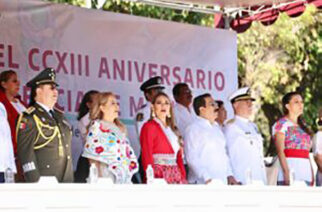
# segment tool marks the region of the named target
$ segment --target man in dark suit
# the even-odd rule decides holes
[[[72,135],[70,126],[64,118],[63,112],[55,108],[54,107],[58,98],[58,92],[56,88],[58,84],[55,82],[56,76],[54,69],[47,68],[27,83],[27,86],[31,88],[30,106],[19,118],[17,125],[17,145],[18,157],[21,162],[26,182],[37,182],[41,176],[55,176],[59,182],[73,182],[73,174],[71,152],[71,141]]]

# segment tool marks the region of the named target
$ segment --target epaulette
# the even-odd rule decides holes
[[[54,107],[54,110],[62,114],[64,114],[64,112],[56,107]]]
[[[227,126],[227,124],[231,124],[235,122],[235,119],[231,119],[227,121],[226,124]]]
[[[16,125],[16,138],[18,137],[18,133],[19,129],[22,130],[26,129],[26,127],[27,119],[24,117],[24,113],[23,113],[19,115]],[[30,109],[29,107],[27,110]],[[32,112],[28,113],[29,114]]]
[[[136,116],[136,121],[142,121],[144,118],[144,114],[142,113],[138,113]]]
[[[28,114],[31,114],[35,109],[35,107],[31,106],[28,108],[27,108],[25,112]]]

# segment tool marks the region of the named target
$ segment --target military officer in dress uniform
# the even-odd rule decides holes
[[[57,84],[55,81],[56,75],[54,69],[51,68],[47,68],[27,83],[27,86],[31,88],[31,96],[30,100],[31,105],[19,118],[17,125],[17,146],[18,156],[21,162],[26,182],[37,182],[41,176],[55,176],[59,182],[73,182],[73,174],[71,152],[71,140],[72,136],[70,124],[64,119],[64,113],[55,108],[54,107],[58,98],[58,92],[56,88]]]
[[[229,98],[234,110],[235,116],[233,119],[227,122],[224,131],[227,141],[227,148],[231,163],[233,174],[238,182],[239,181],[243,184],[250,184],[255,181],[259,181],[266,185],[266,174],[263,153],[263,139],[256,125],[249,120],[252,113],[252,103],[255,99],[251,97],[249,87],[245,87],[239,89],[232,94]]]
[[[131,143],[137,156],[139,158],[139,162],[141,165],[141,157],[140,159],[141,151],[139,138],[141,130],[141,129],[144,123],[150,119],[151,115],[151,103],[154,97],[165,88],[162,83],[162,79],[160,76],[156,76],[149,79],[143,83],[140,87],[140,90],[145,93],[144,94],[147,103],[142,106],[138,111],[135,119],[135,123],[137,135],[137,139],[135,140]],[[135,183],[140,182],[143,178],[143,176],[144,170],[140,169],[139,170],[141,177],[141,179],[138,179],[134,180]],[[136,174],[136,178],[140,178],[137,176]]]

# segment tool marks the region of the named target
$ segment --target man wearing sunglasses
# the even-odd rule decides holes
[[[67,121],[64,118],[63,112],[55,108],[54,107],[58,99],[58,95],[55,71],[51,68],[47,68],[40,73],[27,83],[27,86],[31,88],[30,102],[30,106],[19,118],[17,125],[17,145],[18,157],[22,166],[26,182],[37,182],[41,176],[55,176],[59,182],[73,182],[73,176],[71,152],[71,128]]]
[[[188,178],[189,183],[196,184],[207,184],[213,181],[220,181],[225,184],[233,185],[238,183],[233,176],[232,173],[229,159],[226,153],[226,140],[224,135],[215,120],[218,115],[218,107],[214,100],[210,94],[204,94],[195,98],[193,102],[193,107],[197,116],[196,120],[187,127],[184,134],[185,142],[184,150],[189,169]]]
[[[253,111],[252,106],[252,102],[256,100],[251,97],[250,90],[248,87],[244,87],[237,90],[231,95],[229,99],[233,107],[235,115],[234,119],[227,122],[224,128],[224,132],[227,139],[227,148],[235,178],[243,184],[250,184],[254,182],[260,182],[266,185],[266,173],[263,154],[263,139],[257,127],[250,119]]]

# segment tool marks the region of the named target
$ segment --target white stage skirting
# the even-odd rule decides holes
[[[311,188],[305,187],[250,186],[230,186],[198,185],[110,185],[88,184],[63,184],[51,185],[29,184],[0,184],[0,211],[68,211],[73,211],[77,212],[86,211],[136,211],[143,212],[160,211],[164,212],[173,211],[245,211],[249,212],[254,211],[290,211],[294,212],[301,211],[322,211],[322,189],[315,187]]]

